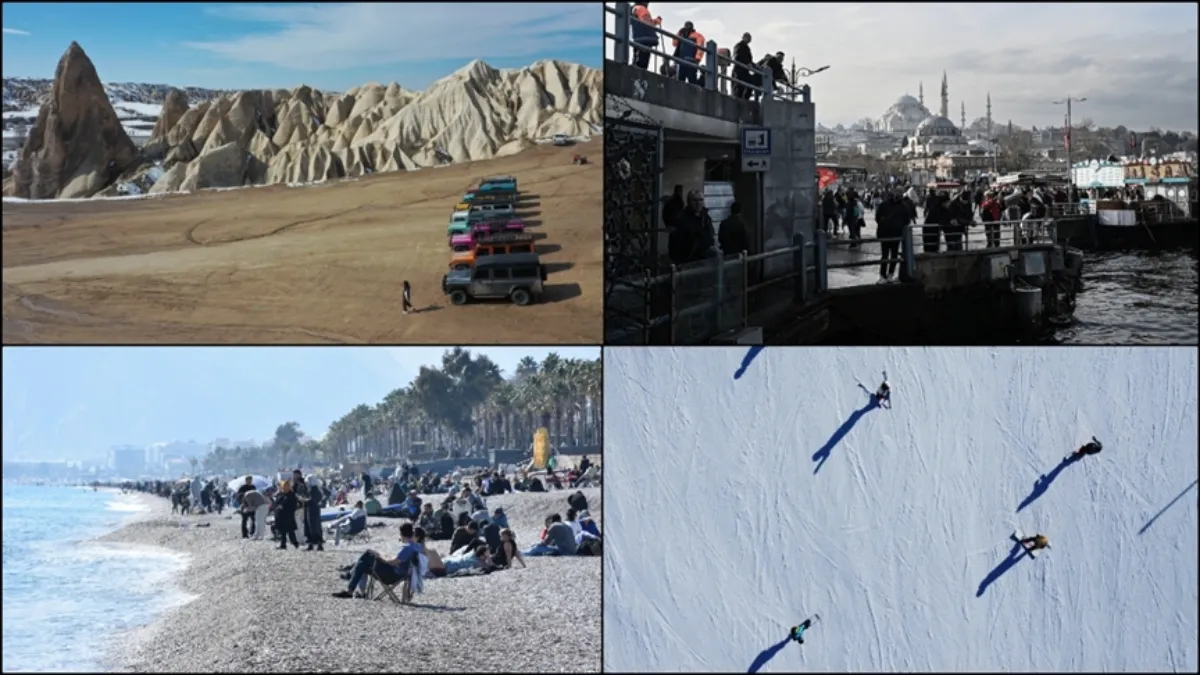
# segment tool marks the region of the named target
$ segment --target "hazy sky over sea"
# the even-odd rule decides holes
[[[375,405],[390,391],[410,384],[422,365],[440,365],[444,347],[341,347],[335,348],[267,347],[7,347],[3,349],[3,459],[82,459],[103,457],[111,446],[193,440],[204,444],[220,437],[238,440],[271,438],[277,425],[289,421],[298,421],[303,431],[317,438],[324,434],[330,423],[361,403]],[[468,349],[474,354],[487,354],[509,377],[524,355],[540,361],[551,351],[564,358],[599,359],[599,347],[488,347]]]

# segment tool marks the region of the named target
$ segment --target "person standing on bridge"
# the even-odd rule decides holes
[[[697,70],[696,65],[699,61],[696,57],[697,49],[697,44],[694,38],[697,34],[691,21],[687,21],[681,29],[677,32],[676,37],[673,41],[674,54],[679,60],[674,63],[677,70],[678,79],[693,84],[698,84]]]
[[[973,209],[970,201],[971,197],[969,190],[963,190],[949,205],[949,224],[944,227],[947,247],[947,251],[964,251],[964,239],[968,227],[973,221]]]
[[[750,99],[754,91],[747,86],[753,84],[753,76],[750,69],[754,63],[750,46],[752,35],[747,32],[742,35],[741,41],[736,44],[733,51],[733,58],[736,64],[733,71],[734,77],[737,83],[734,87],[734,97],[741,99]]]
[[[631,24],[631,38],[634,45],[634,66],[644,70],[648,69],[652,52],[649,50],[659,45],[659,35],[653,28],[661,26],[662,17],[652,17],[649,8],[650,2],[639,2],[634,4],[633,11],[634,20]]]

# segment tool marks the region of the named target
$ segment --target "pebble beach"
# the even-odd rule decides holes
[[[273,542],[242,540],[237,514],[188,516],[184,528],[165,499],[143,496],[151,508],[146,516],[96,541],[160,546],[189,556],[189,565],[178,581],[180,589],[198,598],[163,615],[152,623],[119,636],[105,656],[106,666],[118,672],[595,672],[601,671],[601,557],[527,557],[525,570],[519,565],[484,576],[426,579],[425,591],[408,604],[331,597],[348,585],[338,575],[337,567],[352,564],[366,548],[391,556],[399,549],[399,519],[372,518],[371,542],[334,546],[330,537],[323,552],[298,549],[279,550]],[[520,493],[488,497],[489,510],[503,506],[522,550],[534,544],[548,514],[566,514],[569,489],[544,493]],[[591,514],[603,532],[601,488],[585,488]],[[430,541],[426,544],[446,556],[449,541]]]

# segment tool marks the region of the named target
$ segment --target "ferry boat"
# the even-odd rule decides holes
[[[1122,203],[1120,208],[1106,208],[1101,202],[1097,206],[1097,237],[1111,246],[1138,249],[1196,248],[1198,227],[1197,180],[1193,164],[1189,161],[1154,157],[1149,159],[1130,161],[1124,165],[1124,185],[1141,188],[1143,199],[1127,205]]]

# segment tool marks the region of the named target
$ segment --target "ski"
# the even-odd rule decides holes
[[[1011,536],[1017,543],[1021,545],[1025,552],[1033,559],[1037,559],[1037,552],[1030,547],[1025,545],[1021,541],[1024,537],[1020,529],[1018,527]]]

